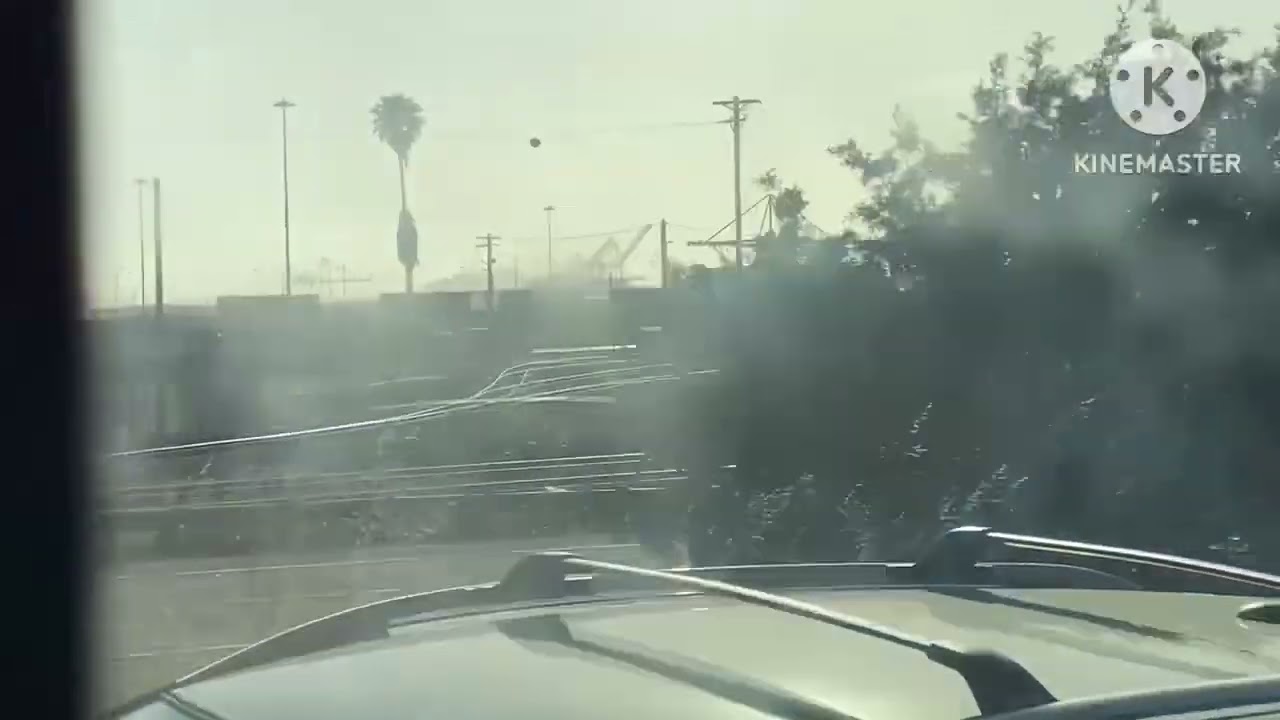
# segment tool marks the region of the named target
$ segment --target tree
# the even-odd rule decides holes
[[[769,527],[749,557],[793,558],[800,537],[843,537],[829,526],[843,522],[883,557],[936,530],[944,515],[1198,554],[1231,534],[1271,546],[1270,556],[1280,556],[1280,533],[1265,515],[1280,504],[1280,491],[1267,470],[1279,459],[1270,438],[1280,430],[1280,339],[1266,329],[1266,312],[1280,309],[1280,175],[1271,167],[1280,154],[1280,44],[1251,58],[1230,57],[1231,28],[1186,34],[1151,1],[1139,11],[1124,6],[1095,55],[1075,67],[1052,64],[1053,38],[1037,33],[1028,40],[1019,62],[998,54],[972,95],[966,144],[947,153],[928,143],[908,116],[895,110],[892,144],[875,152],[850,139],[828,151],[859,178],[867,196],[849,215],[858,233],[829,242],[854,244],[856,262],[838,252],[814,254],[815,263],[764,263],[712,309],[720,380],[712,393],[680,411],[709,430],[691,452],[716,447],[716,461],[737,466],[736,485],[766,509],[770,498],[803,490],[810,502],[789,504],[787,513],[761,509]],[[1135,12],[1143,12],[1153,35],[1175,39],[1199,51],[1210,87],[1205,109],[1193,128],[1159,141],[1129,130],[1112,111],[1105,86],[1117,59],[1131,41]],[[1246,172],[1235,176],[1098,176],[1073,172],[1074,153],[1198,151],[1239,152]],[[803,508],[840,506],[844,521]],[[760,184],[772,192],[783,186],[773,171]]]
[[[381,97],[371,110],[373,131],[378,140],[392,149],[397,159],[399,174],[401,206],[397,230],[397,256],[405,271],[405,293],[413,292],[413,272],[419,261],[417,228],[407,203],[405,176],[411,147],[420,139],[425,123],[422,106],[404,94],[394,94]]]
[[[775,169],[770,169],[755,180],[757,186],[769,194],[769,208],[778,224],[776,231],[767,232],[756,239],[757,245],[753,266],[802,263],[805,252],[817,239],[803,236],[804,212],[809,203],[799,185],[784,186]]]

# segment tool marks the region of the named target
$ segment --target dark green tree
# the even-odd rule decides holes
[[[851,139],[828,150],[861,181],[865,198],[849,214],[854,231],[825,241],[810,263],[763,263],[707,304],[720,373],[716,383],[689,397],[682,411],[705,427],[703,444],[685,441],[684,452],[737,465],[735,483],[766,527],[738,557],[848,556],[862,546],[879,556],[905,552],[951,516],[1203,554],[1227,535],[1240,535],[1280,556],[1280,534],[1266,518],[1280,505],[1280,486],[1269,480],[1280,422],[1280,340],[1263,318],[1280,307],[1280,172],[1274,171],[1280,155],[1280,43],[1254,57],[1232,57],[1230,28],[1187,34],[1152,3],[1124,6],[1096,54],[1074,67],[1052,63],[1053,38],[1035,33],[1016,64],[998,55],[972,93],[967,142],[955,151],[939,150],[902,111],[894,111],[891,145],[876,152]],[[1106,85],[1139,20],[1154,36],[1177,39],[1200,53],[1210,87],[1204,111],[1192,128],[1156,140],[1125,127],[1110,106]],[[1245,172],[1230,176],[1102,176],[1074,172],[1077,153],[1239,152]],[[772,171],[760,183],[781,196],[783,185]],[[804,501],[766,500],[800,493]]]
[[[413,292],[413,272],[419,263],[418,244],[418,233],[414,219],[408,207],[405,177],[410,149],[420,139],[425,123],[422,106],[404,94],[394,94],[381,97],[371,110],[373,132],[377,139],[392,149],[396,157],[398,166],[401,204],[396,235],[398,260],[405,269],[405,293]]]

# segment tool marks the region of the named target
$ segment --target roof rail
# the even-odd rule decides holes
[[[869,621],[831,611],[817,605],[746,587],[687,574],[645,569],[627,565],[586,559],[567,553],[549,552],[524,557],[518,561],[499,584],[518,595],[543,598],[563,596],[574,570],[612,573],[660,580],[708,594],[717,595],[816,621],[919,651],[932,661],[957,672],[965,681],[982,715],[992,715],[1049,704],[1057,700],[1027,669],[1008,656],[990,650],[968,649],[915,637]]]
[[[1158,569],[1175,572],[1188,578],[1202,578],[1211,584],[1215,580],[1251,595],[1280,596],[1280,576],[1228,565],[1167,554],[1122,547],[1001,532],[982,526],[964,526],[947,531],[912,566],[910,575],[920,582],[973,582],[982,576],[986,567],[983,561],[995,550],[1002,548],[1031,551],[1067,558],[1089,558],[1126,564],[1135,572],[1144,569]]]
[[[804,617],[919,650],[934,661],[964,676],[982,713],[1004,712],[1054,701],[1053,696],[1024,668],[1000,653],[964,649],[916,638],[869,622],[828,611],[820,607],[706,576],[718,577],[759,586],[893,585],[911,565],[906,563],[838,563],[715,567],[662,571],[588,560],[565,553],[538,553],[520,559],[500,582],[432,591],[381,600],[334,613],[281,632],[245,648],[113,710],[109,717],[119,717],[148,703],[160,694],[183,686],[278,661],[319,652],[360,641],[385,638],[396,622],[424,614],[457,611],[477,611],[512,603],[563,602],[576,597],[589,598],[595,593],[594,575],[607,572],[638,579],[646,579],[736,599]],[[1068,566],[1006,564],[1011,571],[1047,571],[1058,581],[1099,587],[1099,580]],[[1101,574],[1101,587],[1116,587]]]
[[[1068,556],[1085,556],[1176,570],[1188,574],[1228,581],[1247,588],[1251,595],[1280,595],[1280,577],[1202,561],[1123,548],[996,532],[984,527],[959,527],[948,532],[916,563],[853,562],[707,567],[661,571],[587,560],[572,555],[549,553],[529,555],[517,562],[500,582],[438,590],[386,599],[343,610],[277,633],[111,711],[117,717],[152,701],[158,693],[257,666],[331,649],[355,642],[385,637],[396,621],[431,613],[470,612],[500,605],[590,597],[596,592],[593,573],[611,572],[628,578],[652,580],[725,596],[813,619],[917,649],[965,677],[981,708],[1029,707],[1051,697],[1023,667],[1000,655],[939,645],[753,588],[770,587],[826,587],[926,585],[997,585],[1003,587],[1066,587],[1100,589],[1142,589],[1141,585],[1127,578],[1078,565],[1022,562],[983,562],[990,550],[1005,546]],[[1011,699],[1009,687],[1021,689],[1020,699]]]
[[[172,689],[265,664],[322,651],[358,641],[387,637],[388,627],[407,618],[432,613],[479,610],[496,605],[592,596],[597,589],[588,573],[567,577],[557,556],[544,553],[526,556],[509,571],[501,582],[436,590],[389,598],[353,607],[286,629],[194,671],[155,692]],[[915,565],[908,563],[855,562],[847,563],[770,564],[689,568],[657,573],[621,565],[632,578],[691,584],[702,578],[715,578],[723,583],[754,587],[856,587],[900,586],[905,582],[920,582],[910,575]],[[1100,589],[1123,589],[1137,587],[1127,580],[1096,571],[1071,566],[1042,563],[989,563],[981,565],[995,585],[1023,587],[1066,587]],[[116,710],[117,715],[139,706],[155,695],[153,691]]]
[[[514,596],[511,587],[502,583],[455,587],[389,598],[345,609],[284,630],[226,656],[156,689],[140,695],[109,711],[104,717],[119,718],[146,705],[165,693],[199,682],[279,661],[325,651],[358,642],[389,637],[389,628],[398,619],[429,613],[472,610],[515,602],[538,600],[538,596]],[[589,578],[571,578],[556,589],[563,591],[560,597],[591,594]],[[520,592],[528,591],[526,586],[517,588]]]

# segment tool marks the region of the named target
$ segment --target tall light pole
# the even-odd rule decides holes
[[[138,230],[139,268],[140,276],[139,280],[140,294],[140,306],[145,309],[146,303],[145,225],[144,218],[144,196],[147,180],[140,178],[134,180],[137,190]]]
[[[287,112],[289,108],[295,107],[295,103],[282,98],[272,106],[280,109],[282,124],[282,154],[284,205],[284,237],[285,271],[284,287],[286,296],[291,296],[291,253],[289,219],[288,149],[287,134]]]
[[[152,204],[153,214],[153,236],[155,293],[154,302],[157,333],[162,332],[161,321],[164,312],[163,247],[161,228],[161,186],[159,178],[152,178],[153,200]],[[160,433],[164,433],[168,427],[167,416],[167,401],[168,387],[163,379],[156,383],[155,406],[155,429]]]
[[[760,104],[761,100],[753,99],[743,99],[735,95],[730,100],[714,101],[713,104],[731,109],[731,116],[728,122],[731,126],[733,141],[735,215],[735,265],[737,269],[741,270],[743,266],[742,202],[741,195],[741,157],[740,136],[741,126],[745,118],[742,111],[744,107],[755,104]]]
[[[153,192],[153,234],[155,293],[154,301],[156,318],[162,317],[164,311],[163,249],[161,229],[161,188],[159,178],[152,178]]]
[[[556,209],[553,205],[548,205],[542,209],[546,212],[547,222],[547,251],[548,281],[552,277],[553,269],[553,256],[552,245],[553,241],[552,226],[552,216]]]

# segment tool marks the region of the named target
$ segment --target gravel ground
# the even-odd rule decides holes
[[[600,535],[521,543],[514,542],[366,549],[339,554],[274,556],[225,560],[158,561],[114,567],[98,579],[99,660],[96,664],[100,706],[110,706],[183,675],[252,642],[289,627],[347,607],[400,594],[497,580],[520,554],[538,550],[571,549],[587,557],[658,567],[658,559],[638,546]]]

